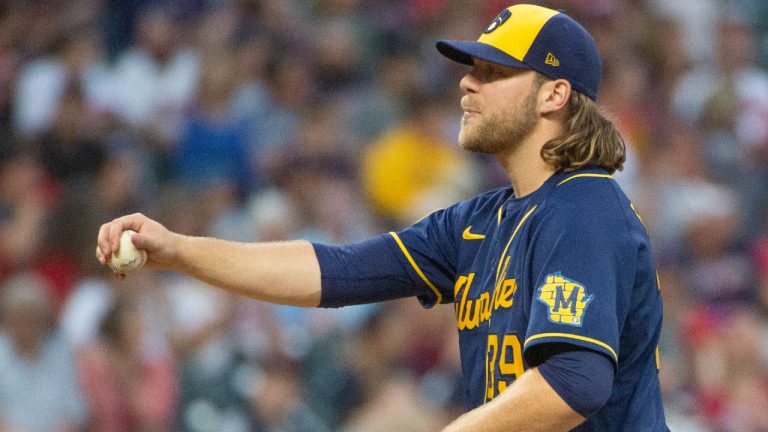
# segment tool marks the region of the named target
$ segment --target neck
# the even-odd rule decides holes
[[[559,124],[544,120],[538,124],[524,140],[513,148],[495,155],[497,159],[505,170],[509,178],[516,197],[523,197],[535,191],[556,171],[554,167],[544,161],[541,157],[541,150],[544,144],[555,137],[561,136],[565,129]]]

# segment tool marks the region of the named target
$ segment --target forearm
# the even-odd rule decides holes
[[[271,243],[241,243],[209,238],[183,236],[179,235],[177,239],[177,253],[174,269],[210,284],[234,293],[274,303],[310,307],[317,306],[320,302],[321,285],[319,264],[311,243],[302,241]]]
[[[586,420],[576,412],[564,401],[557,394],[541,375],[536,368],[526,372],[502,393],[492,401],[473,410],[460,417],[443,430],[443,432],[457,432],[470,431],[475,432],[518,431],[541,432],[568,431]]]
[[[388,241],[389,236],[379,236],[355,244],[343,246],[314,245],[305,241],[266,243],[241,243],[210,238],[185,236],[171,231],[159,223],[139,213],[118,217],[102,225],[97,238],[96,257],[102,265],[108,265],[114,252],[119,251],[121,238],[126,230],[135,232],[128,237],[133,245],[147,254],[146,263],[148,267],[178,271],[210,284],[234,293],[273,303],[310,307],[322,306],[332,307],[389,300],[397,298],[427,294],[428,287],[419,281],[414,282],[413,276],[408,272]],[[126,275],[117,270],[113,270],[120,278]]]

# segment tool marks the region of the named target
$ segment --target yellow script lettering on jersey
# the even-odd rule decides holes
[[[506,279],[500,278],[496,284],[492,298],[488,292],[483,292],[475,299],[468,299],[470,288],[475,276],[475,272],[465,276],[460,276],[457,280],[454,288],[455,308],[457,319],[458,330],[471,330],[479,327],[481,323],[490,320],[493,311],[500,309],[508,309],[513,305],[514,295],[517,289],[517,285],[516,280],[512,278]]]

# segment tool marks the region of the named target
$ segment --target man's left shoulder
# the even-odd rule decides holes
[[[593,205],[622,204],[629,201],[611,174],[600,168],[592,168],[559,175],[552,191],[551,198],[568,202],[580,207]]]
[[[542,204],[542,216],[548,216],[548,220],[554,220],[572,227],[580,227],[590,231],[596,229],[609,229],[617,234],[624,232],[629,225],[633,225],[635,221],[630,221],[634,216],[631,203],[618,184],[611,175],[601,169],[589,169],[560,175],[552,191]]]

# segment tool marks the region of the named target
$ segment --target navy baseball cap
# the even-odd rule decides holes
[[[602,62],[595,41],[585,28],[564,12],[534,5],[518,4],[503,10],[486,29],[477,41],[440,40],[436,44],[438,51],[449,59],[472,66],[474,58],[501,65],[518,68],[533,69],[552,79],[564,79],[570,82],[572,88],[595,100],[602,75]]]

